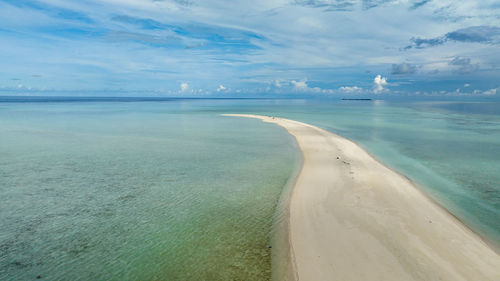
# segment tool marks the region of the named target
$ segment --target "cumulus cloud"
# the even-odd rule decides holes
[[[307,86],[306,80],[300,81],[292,80],[291,83],[295,89],[302,90],[306,89],[308,88],[308,84]]]
[[[219,85],[218,89],[217,87],[217,92],[225,91],[227,88],[221,84],[222,85]]]
[[[188,83],[182,82],[180,85],[180,91],[183,92],[187,91],[189,88],[189,87]]]
[[[319,87],[310,87],[307,83],[307,79],[306,79],[299,81],[295,80],[291,80],[289,84],[290,85],[292,86],[292,90],[302,93],[322,93],[329,94],[334,92],[334,90],[330,89],[323,89]]]
[[[411,64],[407,63],[403,63],[399,64],[392,64],[392,69],[391,74],[401,75],[406,74],[411,74],[415,73],[417,69],[416,65]]]
[[[469,74],[478,70],[479,66],[478,64],[472,64],[470,58],[460,57],[457,56],[452,59],[448,64],[456,67],[456,72],[460,74]]]
[[[373,87],[373,91],[376,95],[377,94],[381,93],[386,90],[385,86],[388,84],[386,78],[381,76],[382,75],[378,75],[374,78],[373,83],[374,83]]]
[[[482,92],[483,95],[487,95],[491,96],[492,95],[497,95],[495,94],[500,93],[500,88],[493,88],[495,89],[490,89]]]
[[[352,94],[360,93],[364,90],[362,88],[355,86],[343,86],[339,88],[339,91],[343,93]]]
[[[306,78],[302,80],[274,80],[269,82],[269,86],[264,89],[267,91],[273,91],[276,93],[290,93],[290,91],[303,94],[331,94],[338,93],[340,90],[329,88],[311,87],[308,83]],[[353,87],[351,89],[359,89],[361,88]],[[347,89],[352,87],[344,87]]]
[[[411,44],[405,47],[405,49],[409,49],[414,48],[419,49],[441,45],[449,41],[462,42],[472,43],[495,44],[500,44],[500,27],[490,26],[474,26],[460,29],[447,33],[443,36],[431,38],[421,38],[415,37],[410,39]]]

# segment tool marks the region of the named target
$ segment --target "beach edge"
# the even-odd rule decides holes
[[[290,264],[294,280],[329,280],[333,277],[342,280],[423,280],[473,280],[469,278],[483,278],[480,280],[497,280],[500,276],[500,270],[495,268],[495,264],[500,264],[500,258],[495,247],[452,214],[404,175],[382,163],[353,141],[309,124],[277,117],[246,114],[223,114],[221,116],[254,118],[283,127],[295,138],[302,156],[302,166],[295,178],[295,183],[290,192],[289,205],[289,222]],[[314,138],[327,142],[325,147],[331,152],[338,146],[334,153],[343,156],[334,158],[321,158],[328,161],[343,159],[343,163],[373,166],[387,177],[408,189],[402,196],[412,196],[411,200],[416,200],[430,208],[427,212],[415,212],[430,223],[440,224],[447,229],[446,234],[435,233],[420,224],[407,233],[396,227],[386,225],[387,229],[382,226],[382,236],[379,228],[375,229],[362,218],[352,219],[370,208],[358,211],[354,207],[348,215],[341,216],[343,220],[357,221],[362,228],[349,239],[349,231],[342,223],[334,222],[334,226],[314,228],[319,220],[323,223],[338,220],[339,215],[314,217],[313,212],[332,212],[332,206],[315,207],[306,201],[311,199],[315,203],[331,203],[335,202],[323,202],[317,198],[307,198],[309,193],[316,192],[304,187],[312,186],[303,173],[311,173],[309,165],[313,155],[318,148],[311,147],[306,138]],[[352,247],[365,249],[354,254],[348,248],[331,246],[322,247],[321,244],[333,244],[331,240],[323,238],[324,234],[331,237],[339,236],[342,241],[352,242]],[[354,263],[354,267],[361,262],[374,261],[376,266],[358,266],[358,270],[353,270],[353,263],[349,266],[342,266],[343,262],[338,258],[339,254],[346,255],[347,260]],[[432,249],[420,250],[410,243],[404,243],[405,239],[416,234],[413,240],[425,240],[415,244]],[[448,246],[433,240],[444,238],[448,241],[456,241],[465,242],[466,247],[461,247],[455,242]],[[399,207],[389,201],[372,208],[376,209]],[[397,208],[391,218],[397,217],[400,223],[411,226],[412,222],[399,218]],[[357,188],[357,195],[366,195],[366,187]],[[387,241],[387,235],[394,236],[398,238],[393,242]],[[336,166],[341,174],[347,171],[342,165]],[[383,216],[374,217],[386,223],[390,221]],[[342,149],[355,150],[346,155],[342,155]],[[379,261],[370,256],[375,253],[383,258]],[[328,188],[322,188],[322,194],[329,193]],[[345,182],[335,181],[329,183],[348,184]],[[350,173],[354,174],[355,167],[350,167]],[[365,239],[359,239],[364,235],[372,236]],[[325,248],[331,249],[333,253],[337,252],[337,257]],[[414,266],[414,261],[419,261],[420,265]],[[403,208],[400,213],[408,214]],[[361,159],[355,154],[362,154]],[[372,182],[364,180],[363,184]]]

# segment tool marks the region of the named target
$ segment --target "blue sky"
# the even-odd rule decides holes
[[[500,4],[499,0],[465,1],[441,0],[255,0],[251,1],[185,0],[32,0],[0,0],[0,95],[20,94],[65,95],[232,96],[384,96],[500,97]]]

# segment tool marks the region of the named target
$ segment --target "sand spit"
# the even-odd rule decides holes
[[[305,281],[339,280],[344,281],[361,281],[448,280],[452,281],[467,280],[473,281],[500,280],[500,256],[494,251],[476,234],[453,216],[422,193],[411,181],[380,163],[352,141],[316,127],[296,121],[265,116],[241,114],[227,114],[231,116],[255,118],[281,126],[294,136],[303,155],[303,165],[295,183],[290,200],[289,236],[292,268],[296,280]]]

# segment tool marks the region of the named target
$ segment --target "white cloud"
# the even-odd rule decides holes
[[[472,94],[477,95],[482,95],[491,96],[495,95],[500,94],[500,87],[496,88],[494,88],[487,90],[481,90],[475,89],[473,92],[472,90]]]
[[[227,88],[221,84],[222,85],[219,85],[218,89],[217,87],[217,92],[225,91]]]
[[[466,87],[470,87],[470,85],[471,84],[468,83],[464,84],[465,89]]]
[[[300,90],[304,90],[308,88],[308,86],[306,82],[306,80],[300,81],[298,81],[292,80],[291,83],[295,89]]]
[[[373,84],[374,82],[373,88],[373,92],[376,94],[383,92],[387,88],[383,88],[388,84],[386,77],[382,77],[381,75],[377,75],[374,79]]]
[[[322,89],[318,87],[309,87],[305,78],[304,80],[300,81],[293,80],[289,83],[293,86],[293,90],[300,92],[307,93],[305,92],[314,93],[331,93],[332,91],[333,90],[326,89]]]
[[[189,88],[189,87],[188,83],[183,82],[180,84],[181,92],[186,92]]]
[[[336,90],[332,89],[316,87],[310,87],[307,82],[307,78],[299,81],[297,80],[274,80],[270,82],[270,86],[266,87],[264,90],[268,92],[274,90],[275,93],[289,93],[290,91],[294,91],[300,93],[315,93],[332,94],[336,92]]]
[[[349,87],[351,86],[343,86],[339,88],[339,91],[343,93],[347,93],[349,94],[354,93],[358,93],[362,92],[363,89],[359,87],[355,86]]]
[[[482,92],[483,95],[495,95],[500,92],[500,88],[493,88],[495,89],[490,89]]]

